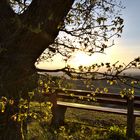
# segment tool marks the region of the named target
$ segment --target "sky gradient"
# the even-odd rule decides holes
[[[121,38],[119,38],[115,39],[115,45],[104,52],[107,54],[100,55],[102,54],[97,54],[90,58],[89,59],[90,63],[110,62],[113,63],[114,63],[119,60],[120,63],[126,63],[126,64],[133,60],[135,58],[139,56],[140,56],[140,14],[140,0],[122,0],[122,4],[126,7],[124,10],[123,8],[121,13],[124,20],[124,29]],[[39,67],[41,68],[48,69],[52,69],[64,67],[66,65],[62,62],[62,58],[61,57],[57,55],[53,60],[53,62],[48,62],[50,63],[44,62],[40,63]],[[70,63],[72,64],[73,62],[73,66],[77,65],[79,65],[75,63],[75,57]]]
[[[122,16],[124,19],[124,30],[121,38],[117,40],[116,46],[118,46],[120,50],[121,51],[119,51],[121,55],[119,56],[125,57],[124,61],[127,62],[128,62],[132,59],[138,56],[140,56],[140,15],[139,17],[140,11],[140,0],[133,0],[135,1],[129,0],[123,0],[124,6],[127,7],[123,10],[122,11]],[[122,48],[122,52],[121,50]]]

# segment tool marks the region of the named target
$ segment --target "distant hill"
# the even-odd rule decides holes
[[[85,84],[84,80],[80,80],[76,79],[74,80],[70,79],[70,77],[66,75],[62,72],[56,72],[58,73],[51,72],[47,73],[49,72],[45,73],[47,72],[39,72],[40,75],[47,76],[48,74],[52,76],[56,76],[61,79],[62,75],[63,76],[66,78],[63,82],[62,80],[62,87],[65,87],[66,83],[68,86],[68,84],[70,85],[69,88],[77,89],[82,90],[93,90],[93,91],[97,88],[102,88],[100,89],[108,88],[109,90],[109,92],[114,93],[118,93],[124,88],[130,88],[130,87],[126,85],[121,83],[122,82],[118,82],[118,85],[109,85],[106,80],[93,80],[92,84],[89,85]],[[135,89],[135,93],[137,94],[140,94],[140,89]],[[134,78],[135,76],[138,80],[138,77],[140,80],[140,75],[136,74],[134,75],[133,76]],[[127,74],[129,75],[127,76],[132,76],[132,75]]]

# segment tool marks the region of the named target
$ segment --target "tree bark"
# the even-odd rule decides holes
[[[29,7],[23,14],[19,15],[15,14],[9,4],[7,0],[1,0],[0,5],[0,96],[5,96],[9,98],[13,98],[16,102],[23,94],[23,96],[36,85],[29,87],[28,85],[30,82],[30,78],[36,71],[34,64],[43,51],[47,48],[49,48],[49,45],[53,43],[59,32],[59,25],[62,24],[74,1],[75,0],[33,0]],[[17,113],[17,110],[15,110],[10,116],[6,110],[4,114],[0,114],[4,121],[8,119],[9,121],[12,114]],[[7,121],[5,126],[14,128],[16,133],[18,130],[17,124],[11,124]],[[17,134],[10,134],[9,139],[7,140],[14,139],[22,139],[14,136]],[[0,132],[2,135],[2,130]]]

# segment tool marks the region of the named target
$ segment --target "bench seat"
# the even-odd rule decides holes
[[[77,103],[66,102],[62,101],[57,101],[57,105],[62,106],[70,107],[71,108],[76,108],[88,110],[98,111],[103,112],[112,113],[124,115],[127,115],[127,109],[117,108],[113,107],[115,108],[109,107],[97,106],[93,105],[89,105]],[[136,110],[134,110],[134,116],[136,117],[140,117],[140,111]]]

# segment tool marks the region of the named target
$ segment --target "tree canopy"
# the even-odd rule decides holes
[[[12,85],[19,85],[20,89],[25,84],[29,76],[33,74],[36,70],[34,64],[37,60],[37,63],[43,59],[47,59],[58,53],[62,55],[66,61],[70,58],[73,52],[77,50],[81,50],[91,55],[95,53],[104,53],[105,49],[113,45],[114,45],[113,37],[115,36],[120,37],[123,30],[124,24],[123,20],[121,17],[120,11],[124,8],[122,5],[121,1],[111,0],[65,0],[60,1],[54,0],[50,2],[41,0],[2,0],[0,6],[0,36],[1,58],[0,63],[1,69],[0,73],[1,73],[0,79],[2,84],[1,93],[6,92],[9,96],[13,90],[5,91],[5,89],[9,89],[15,87]],[[107,68],[107,74],[121,74],[125,70],[132,67],[139,67],[139,57],[127,65],[117,65],[117,62],[111,66],[110,63],[103,64],[93,64],[93,66],[85,70],[91,73],[96,73],[99,68],[103,66]],[[74,70],[67,67],[60,70],[63,71],[70,75]],[[45,49],[45,55],[39,57]],[[84,68],[80,67],[81,71]]]

